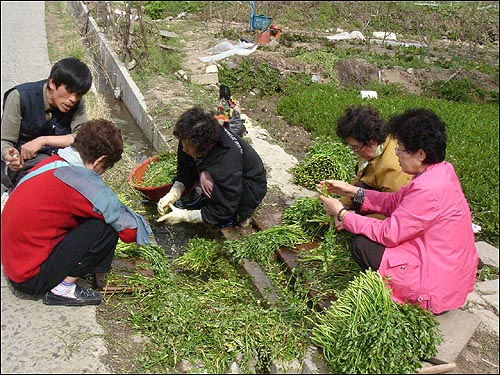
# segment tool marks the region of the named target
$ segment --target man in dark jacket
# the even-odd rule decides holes
[[[90,70],[86,64],[75,58],[66,58],[57,62],[52,68],[48,78],[40,81],[23,83],[8,90],[4,95],[4,105],[1,126],[1,166],[2,188],[10,192],[32,167],[42,160],[52,155],[60,148],[67,147],[73,143],[79,125],[88,120],[85,110],[84,96],[90,88],[92,83],[92,76]]]
[[[175,125],[173,133],[179,139],[177,172],[172,189],[158,203],[158,211],[162,216],[157,221],[164,221],[169,224],[174,224],[182,222],[199,223],[205,222],[216,228],[220,228],[247,223],[267,192],[266,170],[260,157],[252,147],[243,139],[234,135],[218,123],[213,114],[204,112],[200,107],[194,107],[183,113]],[[201,191],[201,196],[205,198],[197,209],[180,209],[173,204],[181,198],[182,194],[198,184]],[[172,212],[167,213],[171,208]]]

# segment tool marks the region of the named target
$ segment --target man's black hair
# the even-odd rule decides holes
[[[88,92],[92,84],[92,75],[88,66],[77,58],[69,57],[71,58],[65,58],[55,63],[52,68],[49,76],[49,80],[52,79],[57,89],[61,84],[65,85],[67,90],[72,93],[76,93],[83,96]]]

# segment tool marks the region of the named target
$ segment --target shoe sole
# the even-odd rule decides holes
[[[43,303],[47,305],[56,306],[77,306],[94,305],[98,305],[101,303],[101,299],[95,300],[83,300],[73,299],[61,297],[57,298],[57,296],[50,296],[50,298],[45,295],[43,299]]]

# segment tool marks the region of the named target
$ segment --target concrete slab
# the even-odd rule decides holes
[[[195,74],[190,77],[190,79],[191,83],[204,85],[217,84],[218,84],[219,80],[218,79],[218,74],[216,71],[215,73],[201,74]]]
[[[459,355],[475,332],[481,322],[481,319],[475,315],[459,309],[454,309],[443,315],[440,315],[435,317],[439,324],[439,328],[443,335],[443,341],[438,347],[438,353],[435,358],[440,361],[447,363],[451,363],[456,361]]]
[[[61,306],[47,306],[43,304],[39,297],[33,297],[17,292],[9,285],[2,270],[1,305],[1,359],[1,373],[65,374],[88,373],[99,374],[110,373],[109,369],[100,361],[100,357],[108,353],[103,337],[104,331],[97,323],[95,318],[96,306],[71,307]]]
[[[280,299],[273,285],[259,265],[255,262],[247,259],[242,259],[242,267],[250,277],[258,295],[262,298],[265,304],[272,305],[276,303]]]
[[[484,241],[477,241],[476,244],[476,248],[479,256],[483,262],[483,263],[487,265],[499,267],[499,249],[498,249]]]
[[[499,285],[498,278],[494,280],[488,280],[481,282],[477,282],[475,288],[475,292],[479,294],[486,302],[494,308],[498,314],[499,308]]]

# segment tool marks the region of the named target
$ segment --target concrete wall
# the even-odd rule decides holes
[[[148,113],[147,107],[142,94],[118,56],[111,49],[108,42],[96,22],[90,14],[86,5],[81,1],[68,1],[67,4],[81,26],[81,32],[94,54],[94,58],[100,63],[107,74],[110,78],[113,89],[120,91],[120,98],[147,138],[152,144],[155,150],[159,152],[170,149],[165,139],[154,124],[152,118]]]

